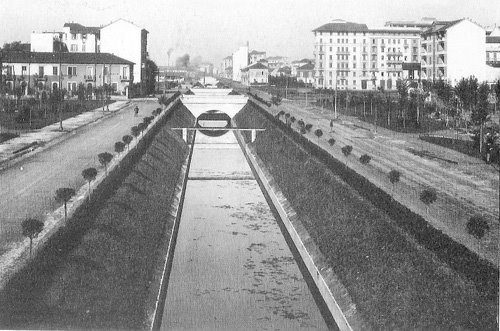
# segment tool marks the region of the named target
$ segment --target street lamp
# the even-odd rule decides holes
[[[377,121],[378,109],[376,106],[375,111],[375,115],[374,124],[375,126],[374,133],[377,133]],[[372,78],[373,88],[376,92],[376,79],[375,72],[372,72]]]

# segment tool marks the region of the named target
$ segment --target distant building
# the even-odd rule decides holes
[[[480,81],[485,80],[485,72],[486,68],[485,64],[486,44],[485,31],[483,27],[467,19],[461,19],[454,21],[437,21],[428,29],[423,32],[421,36],[421,50],[422,78],[431,80],[440,79],[444,79],[449,81],[454,84],[464,77],[475,76]]]
[[[420,28],[392,27],[373,28],[369,29],[366,25],[340,20],[335,20],[313,30],[315,38],[315,87],[331,89],[351,89],[372,90],[376,88],[396,89],[396,80],[406,78],[418,78],[418,73],[420,69]]]
[[[309,64],[314,62],[314,60],[304,58],[304,59],[292,61],[291,64],[291,76],[293,77],[297,77],[297,69],[300,67],[306,65],[304,64]]]
[[[269,72],[267,67],[261,63],[254,63],[247,67],[241,69],[241,83],[248,86],[253,85],[264,84],[268,84],[268,80]]]
[[[236,81],[241,82],[241,69],[247,67],[249,63],[248,62],[249,59],[248,54],[248,46],[241,46],[237,51],[233,53],[232,58],[232,64],[233,62],[232,71],[232,80]]]
[[[100,52],[100,27],[87,27],[77,23],[65,23],[61,32],[33,32],[31,35],[31,51],[36,52],[50,52],[59,51],[58,43],[64,44],[64,49],[69,52],[90,52],[88,53]]]
[[[210,75],[209,76],[213,75],[213,65],[210,63],[202,63],[198,65],[198,70],[206,75]]]
[[[4,52],[3,57],[3,73],[5,77],[5,82],[9,89],[15,89],[17,85],[22,87],[24,92],[28,89],[51,91],[61,88],[66,89],[71,95],[76,92],[79,84],[83,84],[87,90],[91,91],[95,88],[108,84],[117,94],[128,95],[128,90],[133,77],[133,62],[127,60],[108,53],[80,53],[62,52],[58,53],[48,52]]]
[[[100,35],[101,51],[113,54],[133,62],[135,63],[134,70],[134,83],[139,83],[145,79],[145,62],[148,58],[147,45],[147,36],[149,32],[146,30],[129,21],[123,19],[119,19],[101,28]]]
[[[249,63],[252,64],[259,62],[261,60],[266,58],[266,52],[264,51],[258,51],[254,50],[249,53]]]
[[[486,63],[491,66],[498,67],[500,67],[500,35],[498,36],[494,36],[488,35],[490,36],[486,36]]]
[[[277,68],[279,68],[288,64],[289,63],[289,59],[287,57],[281,56],[273,56],[271,57],[267,57],[266,60],[268,64],[269,70],[273,70]]]
[[[297,73],[296,78],[297,76],[297,81],[300,81],[304,83],[309,86],[314,84],[314,64],[310,63],[308,63],[296,69]]]
[[[224,58],[221,64],[220,72],[220,76],[221,76],[224,78],[232,79],[232,67],[233,65],[232,60],[232,56],[228,56]]]
[[[431,27],[434,21],[436,21],[436,18],[429,17],[425,17],[418,21],[387,21],[385,24],[386,27],[408,28],[419,28],[423,30]]]

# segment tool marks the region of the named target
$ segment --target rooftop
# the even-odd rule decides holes
[[[125,64],[130,65],[134,63],[109,53],[75,53],[63,52],[59,53],[55,52],[15,52],[5,52],[3,60],[4,63],[51,63],[88,64]]]
[[[486,39],[486,43],[500,43],[500,36],[487,36]]]
[[[265,51],[261,51],[253,50],[248,54],[266,54],[266,53]]]
[[[64,27],[69,27],[71,33],[88,34],[98,34],[100,30],[100,27],[87,27],[82,25],[78,23],[66,23],[65,22]]]
[[[268,69],[268,67],[263,64],[259,62],[255,63],[240,70],[243,72],[249,71],[251,69],[260,69],[258,70],[264,69]]]
[[[368,28],[366,24],[361,24],[339,20],[334,20],[333,22],[325,24],[313,30],[313,32],[361,32],[368,31]]]
[[[314,70],[314,64],[310,63],[308,63],[296,69],[299,71],[299,70],[303,71],[310,70]]]

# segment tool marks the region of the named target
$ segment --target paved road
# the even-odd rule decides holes
[[[123,135],[129,134],[131,127],[141,122],[143,117],[151,115],[152,110],[158,108],[158,103],[151,101],[138,101],[131,104],[113,115],[84,127],[74,132],[65,140],[47,149],[20,161],[13,166],[0,172],[0,255],[21,239],[20,224],[25,217],[35,217],[43,219],[44,215],[60,206],[54,201],[54,193],[58,187],[71,187],[76,190],[85,183],[81,175],[82,170],[88,167],[96,167],[98,171],[102,170],[96,155],[106,151],[114,153],[114,143],[121,140]],[[133,112],[135,105],[140,107],[139,117],[134,117]]]

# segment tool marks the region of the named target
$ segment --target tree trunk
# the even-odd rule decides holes
[[[483,151],[483,122],[481,122],[480,127],[480,146],[479,144],[480,149],[479,150],[481,155]]]
[[[30,236],[30,260],[32,256],[32,242],[33,238],[34,237]]]
[[[91,195],[91,189],[90,184],[91,182],[90,181],[88,182],[89,186],[89,193],[88,200],[90,203]]]
[[[367,117],[366,116],[366,101],[363,101],[363,118]]]
[[[65,218],[65,223],[67,220],[67,203],[65,200],[64,204]]]

